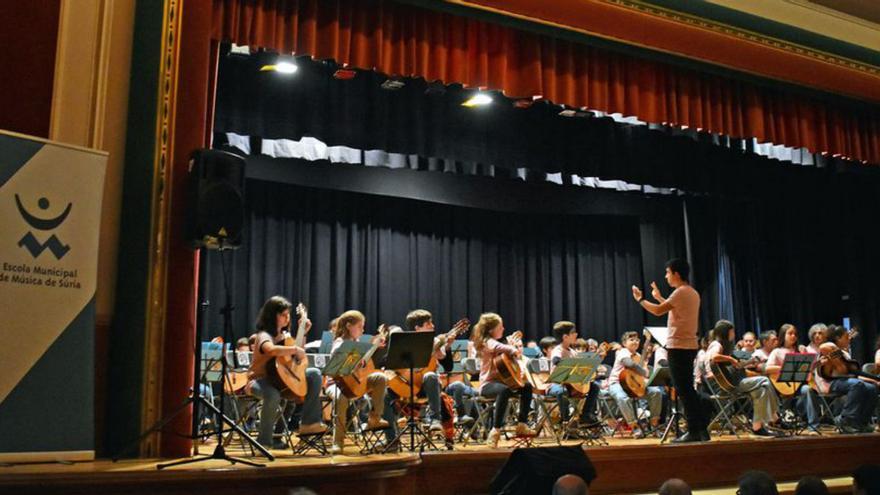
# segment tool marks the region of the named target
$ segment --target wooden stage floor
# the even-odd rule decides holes
[[[31,464],[0,467],[0,493],[88,493],[92,494],[135,493],[287,494],[292,487],[308,486],[320,494],[347,493],[358,495],[402,494],[458,495],[487,493],[489,482],[511,452],[510,448],[491,449],[484,446],[457,447],[452,451],[359,456],[349,455],[330,457],[292,456],[289,451],[272,451],[278,458],[260,469],[215,460],[158,471],[156,467],[157,460],[142,459],[113,462],[106,460],[71,464]],[[610,439],[608,446],[584,447],[599,476],[591,486],[591,494],[645,493],[655,491],[661,482],[671,477],[686,479],[693,487],[721,487],[735,484],[736,478],[746,469],[764,469],[780,480],[795,480],[807,473],[830,478],[848,475],[854,467],[866,463],[880,463],[880,434],[871,434],[771,439],[737,439],[727,436],[708,443],[684,445],[660,445],[657,439]],[[210,453],[214,448],[209,444],[200,446],[201,453]],[[556,445],[541,440],[535,447]],[[242,455],[240,451],[230,449],[229,455]]]

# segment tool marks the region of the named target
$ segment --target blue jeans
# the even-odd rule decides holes
[[[632,424],[636,422],[635,407],[633,400],[623,389],[619,383],[615,383],[609,386],[609,392],[615,399],[618,405],[620,412],[627,423]],[[656,387],[652,386],[647,388],[646,393],[643,399],[639,399],[639,402],[646,402],[651,415],[651,420],[659,420],[663,399],[663,391],[662,387]]]
[[[804,384],[799,389],[796,404],[797,411],[801,416],[806,415],[808,426],[814,429],[819,429],[821,415],[819,405],[819,400],[817,394],[808,385]]]
[[[836,378],[830,382],[830,392],[837,394],[846,395],[843,411],[840,416],[842,421],[850,425],[859,427],[867,425],[870,421],[871,415],[877,403],[877,398],[878,391],[876,386],[855,378]]]
[[[474,399],[477,395],[477,391],[472,387],[464,382],[453,382],[447,386],[446,393],[453,397],[457,415],[459,418],[465,415],[470,415],[475,418],[477,417],[476,407],[474,403]]]
[[[562,421],[567,421],[570,415],[569,408],[569,400],[570,394],[568,390],[564,385],[558,384],[552,384],[548,390],[547,395],[554,397],[557,401]],[[595,415],[599,391],[598,382],[591,385],[580,413],[579,419],[585,422],[592,420]]]
[[[278,418],[278,414],[281,397],[279,390],[272,384],[268,378],[262,378],[255,381],[251,386],[251,393],[262,400],[262,406],[260,414],[260,427],[258,442],[267,445],[271,445],[274,431],[274,426]],[[320,370],[316,368],[307,368],[306,373],[307,392],[303,403],[302,412],[302,424],[311,424],[321,422],[321,409],[320,396],[322,377]]]

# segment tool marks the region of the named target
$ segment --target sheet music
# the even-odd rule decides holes
[[[669,334],[669,330],[668,327],[644,327],[644,332],[651,335],[661,346],[666,347],[667,342]]]

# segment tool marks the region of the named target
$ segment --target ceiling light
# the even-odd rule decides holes
[[[470,98],[463,103],[462,102],[462,106],[469,107],[485,106],[492,102],[492,97],[487,94],[482,92],[478,92]]]

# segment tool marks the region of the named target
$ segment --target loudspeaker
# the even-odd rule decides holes
[[[581,446],[560,446],[554,447],[515,449],[490,484],[490,493],[494,495],[545,494],[551,493],[554,484],[559,477],[568,474],[579,475],[588,485],[597,475],[594,467]]]
[[[245,161],[242,157],[229,152],[207,149],[199,149],[191,154],[189,165],[189,180],[187,222],[187,237],[194,248],[222,249],[239,247],[241,243],[244,218],[244,200],[243,196]]]

